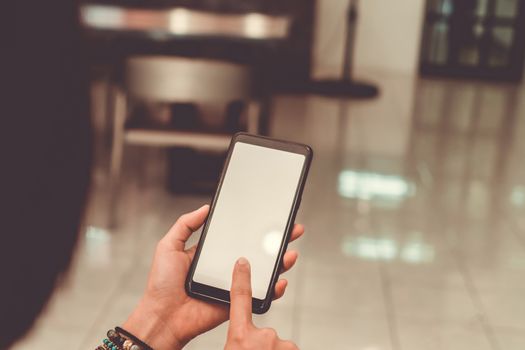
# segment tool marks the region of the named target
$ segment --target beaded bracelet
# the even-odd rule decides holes
[[[107,338],[103,339],[103,344],[97,347],[96,350],[153,350],[151,347],[133,335],[120,327],[116,327],[114,330],[112,329],[107,332]]]
[[[117,345],[117,348],[124,349],[124,343],[126,339],[120,336],[115,330],[111,329],[107,332],[107,336],[110,341]]]
[[[104,345],[110,350],[122,350],[122,348],[107,338],[103,340]]]
[[[125,330],[120,327],[115,327],[115,331],[122,337],[123,337],[127,338],[132,344],[130,345],[129,350],[153,350],[150,346],[145,343],[132,334]],[[129,349],[124,349],[124,350],[128,350]]]
[[[107,338],[103,340],[103,345],[97,347],[96,350],[123,350],[123,349],[112,342],[108,339]]]

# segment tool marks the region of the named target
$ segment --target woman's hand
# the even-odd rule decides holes
[[[230,315],[230,321],[227,341],[224,350],[287,350],[298,349],[294,343],[280,339],[274,329],[270,328],[264,328],[260,329],[255,326],[252,321],[252,303],[251,272],[249,262],[244,258],[240,258],[235,265],[233,273],[230,295],[231,300]]]
[[[185,291],[185,280],[197,246],[185,250],[185,244],[191,234],[202,226],[209,211],[210,206],[206,205],[197,210],[181,216],[157,246],[145,293],[138,305],[122,327],[147,343],[156,350],[171,349],[180,349],[194,337],[214,328],[227,320],[229,315],[228,306],[206,302],[189,297]],[[289,270],[296,262],[298,255],[296,251],[291,250],[286,252],[283,259],[283,272]],[[280,279],[275,286],[274,297],[279,298],[284,294],[287,284],[286,279]],[[300,237],[304,232],[304,228],[300,225],[295,225],[292,234],[291,241]]]

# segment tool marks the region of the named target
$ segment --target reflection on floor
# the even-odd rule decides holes
[[[315,159],[298,220],[307,226],[307,235],[294,246],[302,252],[297,267],[288,277],[291,283],[284,299],[276,302],[268,314],[256,317],[257,324],[274,326],[283,338],[292,338],[303,349],[408,350],[525,349],[525,130],[525,91],[520,88],[445,81],[410,81],[391,79],[384,83],[382,97],[371,101],[341,101],[316,97],[278,97],[272,131],[273,136],[310,143],[315,151]],[[166,193],[164,155],[155,149],[127,148],[127,170],[119,205],[120,226],[112,232],[103,229],[107,211],[106,156],[101,145],[98,165],[94,172],[94,187],[87,223],[73,268],[35,328],[15,349],[56,348],[90,349],[102,340],[106,330],[124,320],[141,294],[155,244],[179,215],[208,201],[208,197],[172,196]],[[191,342],[187,349],[221,349],[225,336],[225,326],[221,327]]]

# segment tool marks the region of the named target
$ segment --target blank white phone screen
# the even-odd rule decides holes
[[[207,233],[193,277],[196,282],[230,291],[233,268],[238,257],[245,257],[250,261],[252,278],[252,293],[255,298],[264,299],[270,283],[273,270],[284,235],[305,160],[305,155],[240,142],[236,141],[216,204],[210,220]]]

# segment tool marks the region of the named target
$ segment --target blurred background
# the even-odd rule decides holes
[[[92,118],[95,131],[95,159],[92,188],[81,240],[70,272],[31,332],[14,349],[95,348],[107,330],[124,321],[143,292],[154,247],[178,216],[211,200],[231,135],[240,130],[306,143],[314,147],[315,157],[297,220],[306,225],[306,236],[293,246],[301,252],[298,264],[288,275],[290,285],[284,298],[274,303],[269,313],[256,317],[256,324],[275,327],[281,337],[293,339],[303,349],[409,350],[422,349],[525,350],[525,96],[522,80],[525,60],[525,2],[517,0],[317,0],[84,0],[80,6],[80,18],[87,41],[91,83]],[[187,349],[222,349],[227,328],[223,325],[191,342]]]

